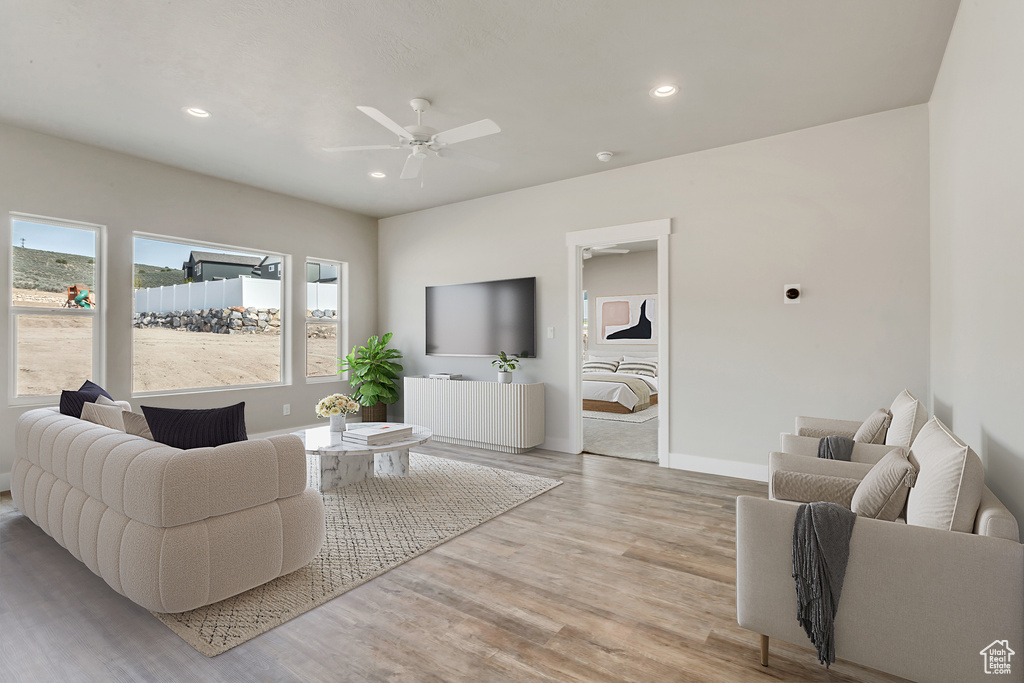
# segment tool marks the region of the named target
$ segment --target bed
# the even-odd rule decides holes
[[[641,411],[658,403],[658,378],[656,374],[656,360],[653,365],[655,376],[623,371],[619,369],[618,359],[592,359],[584,364],[584,371],[582,377],[582,401],[584,410],[627,414]],[[623,362],[623,370],[630,367]],[[652,359],[644,359],[649,364]]]

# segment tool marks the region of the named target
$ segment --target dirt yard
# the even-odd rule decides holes
[[[168,329],[134,329],[134,357],[133,390],[139,392],[277,382],[280,378],[280,337],[275,335],[226,335],[177,331]],[[92,376],[91,351],[91,319],[62,317],[24,316],[19,318],[18,341],[18,395],[59,394],[61,389],[76,388]],[[335,339],[309,339],[307,369],[311,375],[333,375],[336,369]],[[108,365],[128,360],[108,357]]]

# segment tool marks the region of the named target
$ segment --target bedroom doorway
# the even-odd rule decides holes
[[[669,219],[568,233],[571,306],[570,414],[572,451],[654,462],[668,466],[668,252]]]

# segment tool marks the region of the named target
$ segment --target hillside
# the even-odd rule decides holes
[[[13,246],[13,288],[63,293],[70,284],[81,283],[92,289],[94,282],[94,259],[90,257]],[[182,270],[144,264],[135,264],[134,271],[136,280],[134,284],[140,287],[152,287],[184,283]]]

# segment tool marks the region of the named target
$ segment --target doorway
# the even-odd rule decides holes
[[[572,422],[570,441],[573,451],[653,461],[667,467],[669,448],[669,301],[668,238],[671,231],[671,220],[660,220],[567,233],[570,310],[571,321],[569,414]]]

